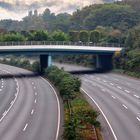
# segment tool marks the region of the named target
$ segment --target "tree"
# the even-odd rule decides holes
[[[54,31],[52,34],[52,39],[55,41],[67,41],[68,39],[67,35],[63,32],[61,31]]]
[[[89,35],[88,31],[84,30],[83,30],[81,31],[80,32],[80,41],[84,42],[88,42],[89,40]]]
[[[90,41],[94,43],[98,43],[100,39],[100,33],[98,31],[94,30],[95,31],[91,31],[90,34]]]
[[[79,32],[77,31],[70,31],[69,33],[70,41],[74,42],[78,42],[80,40],[79,36]]]

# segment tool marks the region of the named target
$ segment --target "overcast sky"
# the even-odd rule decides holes
[[[29,10],[39,9],[37,10],[41,13],[45,8],[49,8],[51,11],[56,13],[65,12],[71,13],[77,9],[82,8],[84,6],[85,6],[96,3],[101,3],[104,1],[102,0],[0,0],[0,19],[17,19],[19,20],[23,17],[27,15]]]

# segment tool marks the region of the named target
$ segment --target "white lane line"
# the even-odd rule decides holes
[[[7,112],[6,110],[3,114],[4,117],[7,113]]]
[[[39,93],[35,92],[35,96],[39,95],[37,94]]]
[[[58,108],[58,118],[57,131],[55,138],[55,140],[58,140],[60,128],[60,124],[61,118],[60,120],[61,116],[61,115],[60,111],[61,113],[60,106],[60,102],[57,94],[55,90],[51,84],[48,82],[50,81],[48,81],[42,77],[40,78],[43,80],[48,84],[49,84],[49,85],[52,89],[54,94],[55,94],[57,102],[58,106],[57,104]],[[116,138],[116,140],[117,140],[117,139]]]
[[[104,80],[103,80],[104,83],[108,82]]]
[[[18,85],[17,96],[15,98],[13,104],[9,107],[7,111],[2,117],[1,119],[0,117],[0,122],[2,122],[5,117],[11,109],[16,101],[19,93],[19,83]],[[7,72],[6,70],[2,70],[2,71],[6,71],[7,73],[10,73],[11,75],[13,74],[9,72]],[[16,79],[16,78],[15,77],[15,79]],[[17,82],[18,84],[18,81]]]
[[[140,122],[140,118],[138,117],[136,117],[139,122]]]
[[[1,89],[0,89],[1,92],[3,90]]]
[[[32,116],[34,113],[34,109],[32,109],[31,114]]]
[[[122,89],[122,87],[118,86],[117,87],[118,89]]]
[[[113,99],[116,99],[116,97],[112,96]]]
[[[132,95],[135,97],[139,99],[140,99],[140,97],[137,95]]]
[[[111,83],[109,84],[113,86],[115,84]]]
[[[9,104],[13,105],[14,101],[15,100],[11,101],[11,103]]]
[[[37,100],[35,98],[34,103],[37,103]]]
[[[127,106],[123,104],[122,106],[126,109],[128,109],[128,107]]]
[[[104,92],[106,92],[106,90],[104,88],[100,89]]]
[[[130,91],[126,90],[125,91],[125,92],[130,93]]]
[[[113,135],[115,140],[118,140],[114,131],[110,123],[102,110],[97,103],[85,90],[81,88],[82,91],[92,100],[99,109],[105,119],[107,123],[110,128],[111,131]]]
[[[35,85],[34,88],[35,89],[36,89]]]
[[[5,87],[3,86],[2,84],[1,88]]]
[[[27,123],[24,127],[23,131],[27,131],[26,130],[28,126],[28,125]]]
[[[32,82],[32,85],[34,85],[34,82]]]

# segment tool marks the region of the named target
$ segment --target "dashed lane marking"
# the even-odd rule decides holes
[[[23,131],[27,131],[26,130],[28,126],[28,125],[27,123],[24,127]]]
[[[140,122],[140,118],[138,117],[136,117],[139,122]]]
[[[135,97],[139,99],[140,99],[140,97],[137,95],[132,95]]]
[[[128,109],[128,107],[127,106],[123,104],[122,106],[126,109]]]

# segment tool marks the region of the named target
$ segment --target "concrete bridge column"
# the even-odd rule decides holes
[[[113,67],[112,60],[113,54],[110,54],[106,55],[97,55],[96,58],[96,69],[102,71],[108,71],[112,69]]]
[[[52,58],[50,54],[48,55],[49,54],[45,55],[40,55],[40,72],[43,73],[44,73],[45,68],[46,68],[52,65]]]

